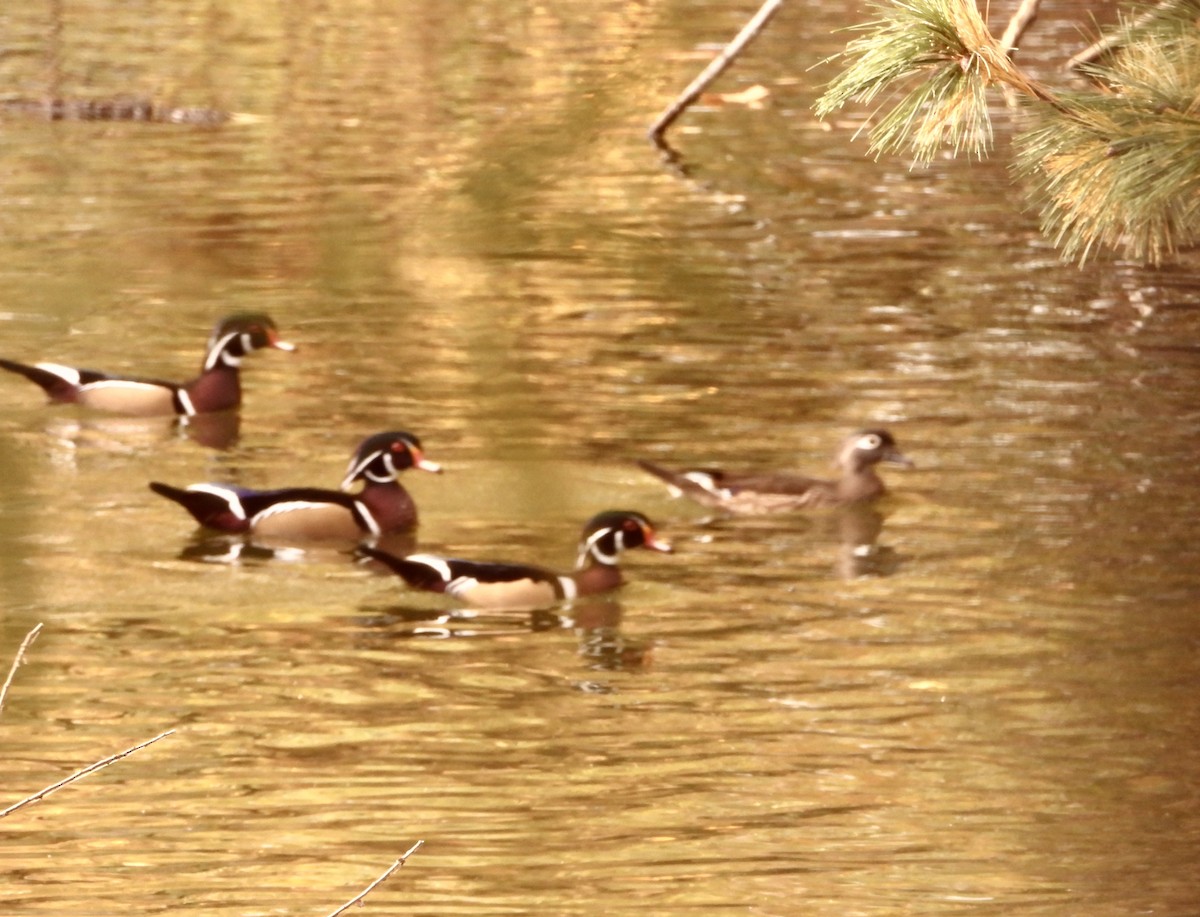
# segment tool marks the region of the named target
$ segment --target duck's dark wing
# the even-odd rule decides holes
[[[781,473],[753,473],[739,474],[721,473],[716,478],[717,486],[735,495],[749,492],[801,496],[823,487],[831,486],[829,482],[804,476]]]
[[[402,557],[363,544],[357,550],[357,555],[378,560],[413,587],[442,593],[452,583],[470,580],[480,584],[515,582],[519,581],[554,582],[559,578],[554,574],[538,567],[516,564],[476,561],[425,554],[415,554]]]
[[[357,554],[378,560],[403,579],[411,588],[450,595],[474,608],[508,609],[544,607],[574,597],[577,591],[572,577],[557,575],[541,568],[518,564],[481,562],[419,554],[400,557],[361,545]]]
[[[358,510],[358,501],[354,495],[341,491],[326,488],[304,487],[293,487],[268,490],[249,490],[238,488],[229,488],[237,493],[248,516],[252,518],[271,508],[287,504],[323,506],[338,506],[357,514]]]
[[[703,496],[708,495],[708,500],[721,497],[724,486],[725,473],[718,469],[708,468],[670,469],[646,460],[637,460],[638,466],[666,483],[675,496],[684,495],[703,501]]]
[[[181,488],[160,482],[150,482],[149,486],[152,491],[180,505],[201,525],[228,532],[239,532],[247,530],[249,526],[248,518],[242,500],[243,492],[238,489],[221,485],[204,484]]]
[[[80,386],[114,378],[102,372],[76,368],[50,363],[31,365],[7,359],[0,359],[0,368],[22,376],[42,388],[51,399],[59,401],[72,400],[73,394]]]

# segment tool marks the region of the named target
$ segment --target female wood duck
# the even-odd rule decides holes
[[[471,607],[494,609],[539,608],[614,589],[624,582],[618,562],[622,550],[640,547],[666,553],[673,551],[670,544],[656,536],[653,526],[644,515],[631,511],[606,511],[592,518],[583,528],[575,572],[568,574],[558,574],[542,568],[516,564],[474,561],[423,554],[401,557],[367,546],[358,547],[358,555],[378,560],[404,579],[413,588],[450,595]]]
[[[0,358],[0,368],[22,375],[42,388],[52,402],[80,404],[90,408],[133,416],[192,415],[221,411],[238,407],[241,401],[240,368],[242,357],[263,347],[293,352],[296,346],[280,339],[274,322],[265,314],[238,314],[226,317],[217,323],[209,339],[201,372],[194,380],[180,384],[154,379],[125,376],[43,362],[31,365]]]
[[[913,463],[900,452],[892,435],[885,429],[869,429],[855,432],[844,441],[836,456],[835,465],[843,472],[837,480],[821,480],[788,473],[728,473],[713,469],[692,469],[673,471],[644,460],[638,461],[640,467],[666,482],[674,496],[685,496],[705,506],[722,509],[735,514],[760,514],[845,505],[873,500],[887,492],[884,483],[876,472],[876,465],[883,462],[911,467]]]
[[[440,466],[424,457],[419,439],[411,433],[395,431],[376,434],[364,440],[354,453],[339,491],[312,487],[300,487],[261,491],[220,484],[202,483],[180,488],[158,482],[150,482],[151,490],[180,504],[203,526],[224,532],[311,539],[357,539],[366,536],[378,536],[409,529],[417,523],[417,511],[413,499],[396,480],[403,470],[413,467],[440,474]],[[359,479],[364,485],[356,495],[346,492]]]

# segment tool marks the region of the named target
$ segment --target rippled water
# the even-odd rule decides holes
[[[687,114],[673,134],[685,171],[665,167],[641,136],[647,123],[750,12],[734,4],[354,5],[222,8],[177,1],[163,9],[105,3],[0,13],[9,50],[0,63],[11,98],[137,96],[242,114],[220,127],[3,118],[0,149],[3,354],[182,378],[194,371],[211,321],[228,311],[265,309],[301,350],[252,357],[236,441],[215,450],[198,431],[47,408],[25,382],[0,378],[0,666],[36,621],[46,623],[1,712],[0,807],[168,728],[175,735],[0,821],[4,911],[34,914],[325,914],[354,895],[420,837],[427,845],[366,901],[372,914],[1192,915],[1198,849],[1196,480],[1200,428],[1195,267],[1063,266],[1007,184],[1005,134],[995,161],[909,171],[905,162],[867,159],[847,120],[825,130],[809,110],[854,11],[813,2],[786,9],[719,88],[768,87],[766,107],[708,106]],[[145,489],[147,480],[335,485],[361,436],[397,426],[414,430],[448,473],[405,477],[422,511],[422,548],[569,567],[581,520],[608,506],[643,509],[677,545],[672,557],[633,552],[622,592],[557,614],[465,616],[353,564],[337,548],[219,563],[183,514]],[[841,436],[864,422],[889,426],[918,468],[890,469],[875,556],[850,556],[837,514],[725,520],[675,499],[630,463],[635,457],[823,473]],[[1078,7],[1045,14],[1024,50],[1041,75],[1078,46]]]

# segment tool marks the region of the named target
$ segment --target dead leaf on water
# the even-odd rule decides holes
[[[765,99],[769,98],[770,92],[765,86],[757,84],[741,91],[732,93],[719,93],[705,94],[702,99],[709,104],[720,105],[724,104],[733,105],[742,105],[754,109],[762,109]]]

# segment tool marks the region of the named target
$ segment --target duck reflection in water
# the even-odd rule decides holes
[[[479,640],[511,638],[514,634],[572,630],[578,641],[577,653],[588,669],[596,671],[633,671],[642,669],[652,662],[653,642],[630,639],[622,631],[623,606],[614,597],[597,596],[579,599],[562,609],[540,609],[528,611],[481,611],[459,608],[400,606],[371,609],[356,622],[374,641],[420,639],[462,639]]]
[[[760,545],[780,538],[789,542],[802,537],[804,546],[795,549],[804,551],[806,558],[832,554],[832,572],[841,579],[891,576],[898,571],[902,558],[892,547],[880,544],[886,516],[872,505],[859,503],[808,514],[799,521],[777,515],[761,517],[734,516],[725,513],[707,515],[691,519],[691,524],[706,532],[699,539],[716,544],[727,542]],[[748,561],[741,555],[733,562],[743,568]]]
[[[218,451],[225,451],[231,448],[237,443],[240,433],[240,412],[232,410],[177,418],[175,428],[179,434],[186,437],[199,445]]]
[[[623,606],[616,599],[609,597],[593,597],[573,605],[570,624],[579,640],[578,652],[589,669],[604,671],[634,671],[647,667],[652,661],[653,642],[630,639],[621,629]]]
[[[853,579],[870,576],[889,576],[895,573],[899,566],[899,558],[893,548],[877,544],[883,528],[884,517],[876,508],[865,504],[854,504],[837,510],[833,519],[839,546],[835,570],[842,579]]]
[[[344,542],[332,541],[283,541],[254,536],[223,534],[200,529],[193,534],[191,542],[184,546],[178,556],[180,560],[212,564],[249,565],[272,562],[295,562],[305,560],[326,559],[331,563],[345,563],[349,552]],[[411,552],[417,548],[416,532],[410,531],[383,533],[371,542],[384,550],[399,552]]]
[[[104,415],[55,418],[45,426],[49,439],[49,460],[58,467],[77,468],[82,457],[91,452],[109,454],[134,454],[159,451],[164,444],[180,439],[187,439],[201,446],[218,451],[227,451],[236,444],[240,431],[240,416],[237,410],[187,417],[117,417]]]
[[[380,639],[482,639],[507,637],[517,633],[561,630],[568,626],[568,619],[556,611],[548,609],[525,611],[478,611],[466,609],[426,606],[393,605],[380,608],[364,607],[363,614],[356,618],[356,623]]]

